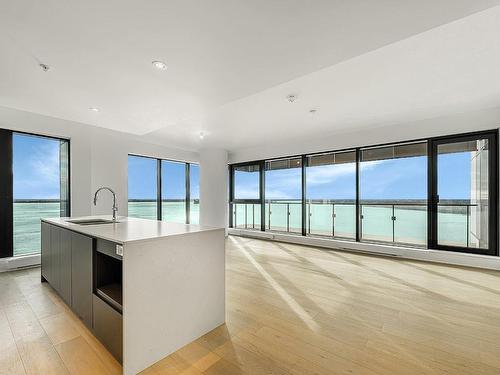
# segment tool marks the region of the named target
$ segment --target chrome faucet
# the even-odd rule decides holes
[[[112,214],[113,221],[116,221],[116,214],[118,210],[118,208],[116,204],[116,195],[114,191],[111,188],[107,187],[101,187],[95,192],[94,199],[94,207],[97,203],[97,201],[98,193],[102,190],[108,190],[112,193],[113,197],[113,201]]]

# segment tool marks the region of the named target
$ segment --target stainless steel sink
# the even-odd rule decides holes
[[[91,225],[110,224],[115,223],[117,222],[112,220],[106,219],[95,218],[93,219],[89,218],[85,219],[86,218],[83,218],[79,219],[71,219],[67,220],[67,222],[80,225]]]

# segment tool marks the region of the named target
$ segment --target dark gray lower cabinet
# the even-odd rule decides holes
[[[59,288],[59,292],[61,296],[67,305],[71,306],[72,296],[72,236],[75,234],[65,229],[60,229],[60,239],[59,258],[60,266],[59,273],[60,271],[59,280],[60,283]]]
[[[60,294],[60,284],[61,275],[60,268],[61,261],[60,259],[61,255],[60,236],[62,229],[56,226],[50,226],[50,251],[49,255],[50,271],[50,277],[49,282],[54,289]]]
[[[57,292],[72,310],[120,362],[122,361],[122,343],[123,339],[122,326],[122,315],[108,303],[93,293],[94,287],[94,266],[97,270],[96,275],[97,284],[96,288],[101,288],[103,292],[115,291],[114,287],[119,286],[119,295],[115,296],[117,303],[121,305],[122,297],[121,293],[122,273],[121,257],[116,255],[116,244],[108,241],[98,240],[42,221],[41,228],[42,237],[41,250],[41,275]]]
[[[71,249],[72,261],[71,270],[71,279],[72,295],[70,305],[77,316],[90,328],[92,328],[92,245],[93,239],[89,237],[76,233],[72,233],[71,238]]]
[[[93,309],[94,331],[96,335],[101,341],[115,357],[118,361],[122,362],[122,346],[123,341],[122,320],[122,315],[101,299],[95,295],[93,295]]]
[[[43,222],[41,224],[41,272],[42,276],[46,281],[50,282],[52,281],[51,272],[51,248],[50,237],[51,225]]]

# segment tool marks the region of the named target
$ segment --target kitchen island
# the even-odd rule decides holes
[[[109,217],[42,219],[42,281],[47,281],[75,313],[123,365],[124,375],[135,374],[225,322],[225,252],[224,229],[123,217],[116,222],[110,222]]]

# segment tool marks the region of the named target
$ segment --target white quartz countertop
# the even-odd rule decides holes
[[[128,217],[118,217],[117,222],[111,223],[92,225],[84,225],[68,222],[69,219],[94,219],[98,218],[107,219],[112,219],[107,215],[102,216],[93,216],[73,218],[52,218],[42,219],[42,221],[48,223],[89,236],[106,240],[121,244],[140,241],[144,241],[168,237],[200,232],[218,230],[223,230],[223,228],[210,227],[191,224],[169,223],[168,222]]]

